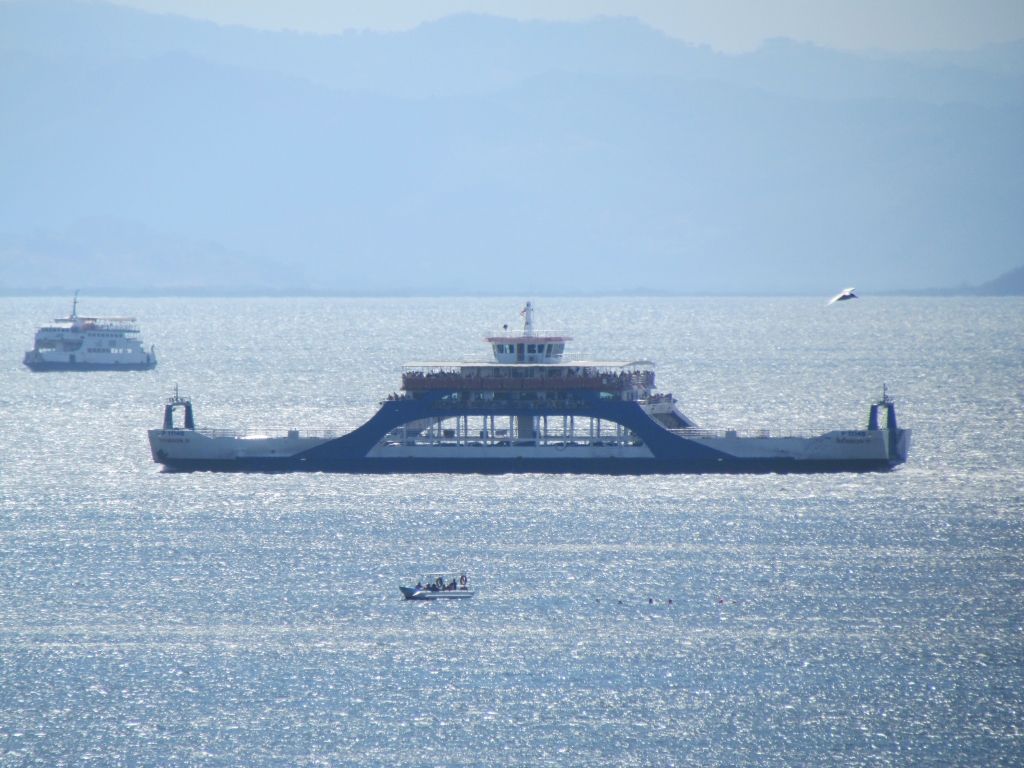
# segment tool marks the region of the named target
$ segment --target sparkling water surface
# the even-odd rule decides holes
[[[161,424],[162,402],[176,383],[194,399],[199,425],[355,426],[399,385],[402,362],[483,353],[483,332],[518,320],[519,299],[85,299],[82,314],[135,314],[161,362],[152,373],[31,373],[19,362],[38,324],[68,311],[63,298],[0,299],[0,562],[0,762],[4,765],[1019,765],[1024,763],[1024,300],[867,298],[826,308],[816,299],[545,299],[537,302],[540,325],[571,328],[577,349],[592,358],[656,360],[660,391],[673,391],[687,414],[709,428],[859,429],[887,381],[902,424],[915,430],[908,464],[889,474],[796,476],[387,476],[164,474],[151,460],[144,430]],[[396,590],[401,577],[440,567],[466,568],[479,593],[455,604],[408,604]]]

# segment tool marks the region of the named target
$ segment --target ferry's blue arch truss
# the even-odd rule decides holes
[[[204,470],[254,472],[317,472],[394,474],[417,473],[486,474],[528,473],[626,475],[655,474],[751,473],[799,473],[884,471],[891,468],[888,460],[797,460],[789,457],[741,459],[669,431],[651,417],[637,402],[605,397],[593,390],[572,390],[565,401],[548,401],[540,408],[533,401],[452,400],[453,391],[434,390],[415,398],[409,397],[386,401],[372,418],[353,432],[289,457],[240,457],[232,461],[176,460],[165,462],[171,470]],[[647,446],[654,458],[574,457],[569,449],[564,457],[531,457],[528,446],[516,457],[450,458],[440,453],[436,458],[414,457],[371,457],[366,455],[393,431],[409,423],[430,419],[491,415],[501,417],[541,416],[594,418],[624,426]]]

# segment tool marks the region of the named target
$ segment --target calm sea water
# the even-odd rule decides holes
[[[1019,299],[865,299],[827,308],[811,299],[550,299],[539,302],[542,325],[570,325],[580,351],[608,359],[653,358],[661,390],[674,392],[689,415],[708,427],[856,428],[887,381],[903,424],[916,430],[908,464],[885,475],[618,478],[161,474],[150,458],[144,430],[160,425],[162,401],[176,383],[195,400],[199,425],[349,426],[362,422],[397,385],[402,362],[483,352],[482,332],[518,318],[520,299],[286,300],[84,299],[83,313],[134,313],[162,362],[150,373],[31,374],[19,363],[38,323],[67,312],[64,299],[0,299],[0,764],[15,765],[1020,765],[1024,760],[1024,303]],[[480,592],[474,600],[449,606],[404,603],[395,587],[402,576],[438,566],[468,568]]]

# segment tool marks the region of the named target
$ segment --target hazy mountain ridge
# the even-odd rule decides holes
[[[1022,266],[1004,273],[995,278],[980,285],[974,286],[965,283],[952,288],[933,288],[921,290],[900,292],[895,295],[940,296],[974,296],[991,297],[1024,296],[1024,266]]]
[[[212,286],[234,286],[235,292],[248,294],[273,285],[285,292],[302,285],[300,265],[266,263],[247,254],[228,251],[217,243],[192,241],[178,237],[159,235],[134,222],[104,219],[94,219],[79,222],[59,233],[39,231],[27,235],[0,237],[0,272],[4,277],[2,286],[5,293],[67,293],[80,287],[92,292],[164,293],[185,294],[204,293]]]
[[[1024,266],[1021,266],[979,286],[975,290],[973,295],[986,296],[1024,296]]]
[[[69,47],[60,54],[0,49],[0,144],[15,150],[0,156],[0,250],[8,255],[0,273],[0,289],[92,285],[128,290],[317,291],[348,293],[593,293],[631,287],[686,293],[781,293],[833,291],[836,283],[887,288],[984,280],[1021,262],[1024,233],[1024,110],[1019,103],[931,102],[927,99],[803,97],[721,79],[550,70],[479,92],[413,99],[387,92],[337,89],[292,73],[221,63],[190,54],[136,55],[146,36],[109,45],[108,56]],[[429,25],[431,32],[494,25],[506,32],[548,28],[477,16]],[[151,25],[221,34],[217,26],[116,10]],[[602,32],[660,36],[635,22],[605,20],[592,24]],[[191,284],[163,267],[176,248],[190,255]],[[49,275],[72,267],[67,252],[95,266],[80,279],[55,281]],[[90,230],[96,220],[127,231],[121,239]],[[275,34],[232,28],[230,34],[276,40]],[[803,46],[767,44],[787,55]],[[724,57],[694,48],[711,62]],[[34,237],[40,227],[60,235]]]
[[[994,104],[1024,102],[1024,41],[970,52],[931,52],[899,55],[876,51],[846,52],[780,39],[767,41],[757,52],[730,56],[674,39],[631,18],[599,18],[585,22],[523,22],[477,14],[457,14],[401,33],[354,32],[332,35],[261,31],[139,11],[125,7],[71,0],[0,2],[0,49],[21,50],[47,57],[152,58],[179,52],[220,64],[298,76],[332,88],[368,91],[411,98],[482,94],[520,85],[531,77],[553,71],[620,76],[655,75],[720,81],[786,95],[832,99],[865,98],[912,98],[938,103],[957,101]]]

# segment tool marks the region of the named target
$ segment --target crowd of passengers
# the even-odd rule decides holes
[[[595,373],[593,369],[581,368],[565,368],[565,377],[574,378],[599,378],[610,383],[617,382],[639,384],[649,383],[653,378],[653,371],[639,371],[615,373]],[[404,379],[433,379],[474,378],[460,373],[450,371],[444,372],[432,372],[426,373],[419,371],[410,371],[403,374]],[[510,376],[506,377],[494,375],[498,378],[520,378],[517,376]],[[558,369],[552,369],[551,374]]]
[[[665,393],[663,394],[653,394],[648,397],[646,402],[649,404],[655,404],[663,402],[675,402],[672,393]]]
[[[415,588],[419,590],[436,591],[447,591],[468,590],[468,577],[463,573],[459,578],[457,582],[454,576],[449,584],[446,584],[444,578],[439,576],[435,581],[431,582],[426,586],[418,582]]]

